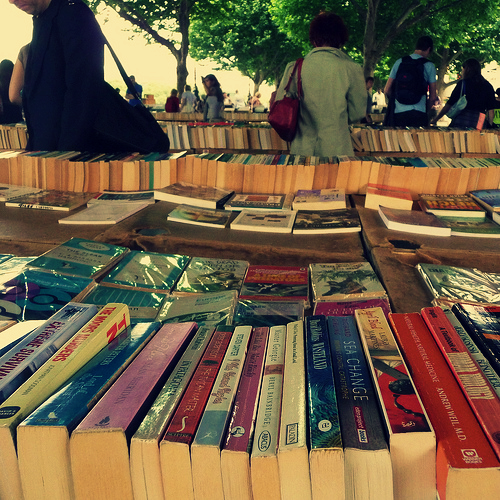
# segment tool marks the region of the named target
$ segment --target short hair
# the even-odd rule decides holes
[[[374,82],[374,78],[375,77],[369,76],[365,78],[365,83],[368,83],[369,81]]]
[[[433,41],[431,37],[427,36],[421,36],[417,41],[416,46],[416,50],[420,50],[424,51],[430,48],[431,53],[433,50]]]
[[[176,95],[178,94],[178,90],[176,89],[172,89],[171,91],[171,95]]]
[[[191,86],[189,85],[185,85],[185,90],[187,91],[191,91]]]
[[[312,44],[319,47],[324,46],[339,48],[345,45],[349,38],[348,30],[342,18],[332,12],[322,12],[315,17],[311,22],[309,32],[309,39]]]
[[[463,76],[464,80],[466,78],[470,78],[479,77],[481,74],[481,65],[480,63],[477,59],[471,58],[465,61],[463,65],[464,72]]]

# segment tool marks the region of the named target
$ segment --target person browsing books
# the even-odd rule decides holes
[[[210,74],[205,77],[201,78],[206,92],[206,99],[204,107],[204,112],[203,121],[210,121],[214,122],[224,120],[221,116],[224,106],[224,97],[219,83],[215,75]]]
[[[341,17],[331,12],[324,12],[315,17],[310,24],[309,37],[314,48],[304,58],[301,75],[303,95],[301,98],[298,122],[296,134],[291,144],[290,153],[308,156],[325,156],[354,155],[348,123],[357,121],[365,116],[367,103],[367,94],[362,70],[360,66],[352,61],[341,49],[348,39],[348,30]],[[293,60],[286,68],[277,91],[276,100],[282,99],[295,63]]]

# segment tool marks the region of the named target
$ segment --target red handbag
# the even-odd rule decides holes
[[[301,71],[303,58],[299,58],[296,62],[285,89],[285,96],[280,100],[274,101],[271,105],[268,117],[268,121],[282,139],[290,143],[295,136],[296,132],[300,101],[302,95],[301,78]],[[293,97],[287,96],[292,80],[297,69],[297,96]]]

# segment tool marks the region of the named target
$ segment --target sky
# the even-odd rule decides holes
[[[104,22],[106,16],[100,15],[97,18],[107,38],[127,72],[134,75],[137,81],[143,85],[143,93],[148,93],[147,83],[164,83],[168,92],[176,83],[176,61],[167,48],[157,44],[148,45],[142,35],[135,35],[132,39],[132,33],[126,29],[130,24],[123,20],[112,10],[107,11],[108,22]],[[32,20],[31,16],[21,11],[6,0],[0,0],[0,60],[7,59],[15,61],[20,48],[31,40]],[[224,91],[231,93],[237,90],[246,97],[249,92],[253,92],[253,82],[248,78],[243,76],[237,71],[220,71],[215,69],[215,64],[208,61],[202,64],[189,59],[188,64],[189,75],[187,83],[194,87],[194,74],[196,70],[197,85],[200,89],[201,76],[210,73],[216,74]],[[122,79],[110,54],[106,52],[105,61],[105,77],[109,81]],[[263,85],[260,90],[265,98],[269,98],[273,88]]]

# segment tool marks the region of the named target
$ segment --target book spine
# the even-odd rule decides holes
[[[496,455],[500,458],[500,445],[497,441],[497,437],[500,433],[500,424],[497,417],[500,413],[500,400],[496,395],[493,388],[477,363],[474,359],[440,307],[422,308],[422,316],[456,378],[484,431]]]

